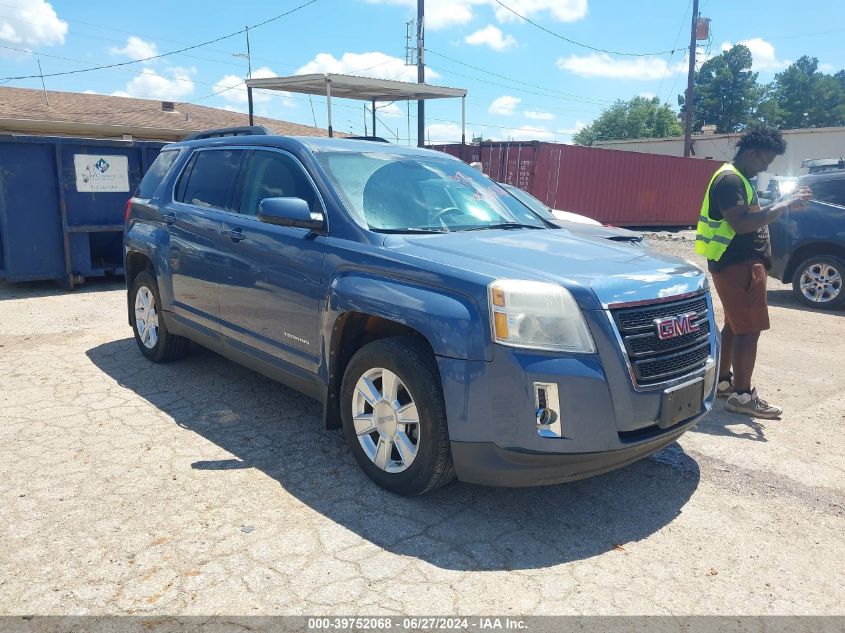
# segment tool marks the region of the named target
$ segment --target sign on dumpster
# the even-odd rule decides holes
[[[127,156],[107,155],[74,154],[74,161],[76,180],[76,187],[78,192],[129,192],[128,161]]]

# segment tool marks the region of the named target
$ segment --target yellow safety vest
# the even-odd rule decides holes
[[[712,177],[705,193],[697,226],[697,233],[695,245],[695,252],[706,257],[710,260],[718,261],[727,249],[736,233],[726,220],[715,220],[710,217],[710,195],[711,189],[717,177],[726,172],[732,172],[739,176],[745,186],[748,206],[752,204],[754,192],[752,185],[738,169],[731,163],[726,163],[718,169]]]

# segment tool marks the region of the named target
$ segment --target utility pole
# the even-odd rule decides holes
[[[425,83],[424,46],[424,6],[425,0],[417,0],[417,44],[418,52],[417,57],[418,83]],[[425,141],[425,104],[424,100],[418,100],[418,147],[424,147]]]
[[[684,157],[689,157],[691,154],[691,138],[693,118],[694,84],[694,75],[695,71],[697,39],[696,34],[696,25],[698,17],[699,0],[693,0],[693,6],[691,22],[691,30],[689,56],[688,82],[685,100],[685,123],[684,146]]]

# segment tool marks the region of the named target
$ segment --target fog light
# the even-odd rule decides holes
[[[560,416],[560,405],[557,385],[552,383],[534,383],[535,407],[536,426],[538,434],[543,437],[556,438],[562,437],[562,428]]]

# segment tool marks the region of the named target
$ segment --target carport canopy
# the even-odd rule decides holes
[[[331,73],[321,73],[281,77],[248,79],[246,83],[248,92],[250,125],[253,125],[253,103],[252,92],[253,88],[325,96],[327,101],[329,137],[333,137],[332,116],[332,97],[369,101],[372,103],[373,121],[373,133],[375,137],[375,103],[381,101],[402,101],[453,98],[461,98],[461,117],[462,143],[465,143],[465,99],[468,92],[464,89],[438,86],[424,83],[415,83]]]

